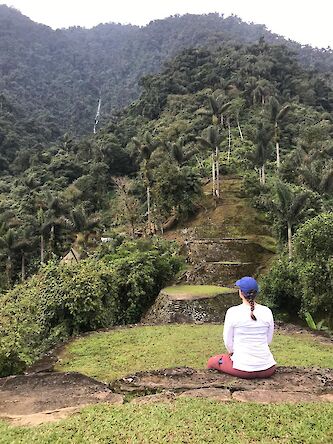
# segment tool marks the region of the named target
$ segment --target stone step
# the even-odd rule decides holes
[[[246,266],[254,263],[255,262],[250,262],[232,261],[207,261],[205,262],[214,265],[218,265],[235,266]]]
[[[183,283],[201,285],[216,285],[228,287],[233,286],[236,280],[245,275],[252,276],[256,276],[258,271],[262,265],[261,262],[235,263],[217,262],[201,262],[203,263],[194,264],[193,268],[186,271],[182,276],[180,282]]]
[[[243,239],[229,239],[227,240],[218,240],[215,242],[212,240],[206,241],[204,240],[189,242],[186,247],[184,252],[191,263],[198,263],[202,262],[219,263],[233,262],[247,264],[253,262],[266,262],[267,260],[266,256],[272,254],[266,248],[255,242]]]
[[[190,244],[222,244],[228,242],[228,243],[233,242],[239,242],[243,243],[248,242],[248,238],[244,237],[226,237],[224,238],[199,238],[187,241]]]

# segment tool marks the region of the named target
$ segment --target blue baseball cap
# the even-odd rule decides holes
[[[259,287],[257,281],[253,278],[248,276],[244,276],[246,277],[243,277],[236,282],[235,285],[240,288],[240,290],[246,294],[252,290],[256,291],[257,292],[259,291]]]

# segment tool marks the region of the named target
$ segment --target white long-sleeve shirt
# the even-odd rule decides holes
[[[250,316],[250,306],[246,303],[229,308],[226,313],[224,326],[223,337],[225,345],[229,353],[234,353],[231,357],[235,369],[246,371],[254,371],[265,370],[276,364],[268,345],[272,341],[274,329],[274,322],[271,310],[267,307],[259,304],[255,304],[254,314],[258,321],[252,320]]]

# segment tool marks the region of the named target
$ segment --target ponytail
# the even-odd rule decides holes
[[[253,298],[249,298],[248,300],[250,304],[251,308],[251,319],[255,321],[257,321],[257,319],[254,314],[253,312],[254,310],[254,300]]]
[[[257,294],[257,291],[253,290],[251,290],[245,294],[243,293],[246,299],[249,303],[251,308],[251,318],[252,320],[257,321],[257,319],[253,312],[254,310],[254,300]]]

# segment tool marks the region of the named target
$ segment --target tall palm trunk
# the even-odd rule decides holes
[[[216,166],[215,161],[214,154],[213,152],[211,156],[212,160],[212,193],[215,198],[216,190],[216,173],[215,168]]]
[[[265,185],[265,167],[263,164],[261,167],[260,166],[258,170],[259,176],[259,182],[261,185]]]
[[[151,187],[147,186],[147,216],[148,234],[152,233],[151,232],[151,213],[150,196],[150,188]]]
[[[288,254],[290,260],[292,257],[292,229],[291,224],[288,220],[287,224],[288,234]]]
[[[244,139],[240,125],[238,116],[236,116],[237,124],[238,129],[241,140],[242,141],[244,141]]]
[[[231,131],[230,120],[228,117],[227,121],[228,129],[228,156],[227,161],[229,164],[230,159],[231,149]]]
[[[276,120],[275,125],[275,133],[276,151],[276,163],[278,169],[280,166],[280,151],[279,147],[278,132],[278,124]]]
[[[54,250],[55,233],[55,227],[56,226],[52,225],[50,230],[50,234],[49,245],[50,253],[52,256],[52,254]]]
[[[216,190],[215,194],[218,199],[220,196],[220,191],[219,174],[219,149],[216,145],[216,156],[215,160],[216,164]]]
[[[26,273],[25,272],[25,255],[24,251],[22,251],[21,264],[21,279],[23,283],[25,280]]]
[[[40,263],[42,264],[44,263],[45,247],[45,242],[43,234],[41,234],[40,239]]]
[[[261,173],[262,185],[265,185],[265,165],[263,164],[261,168]]]

